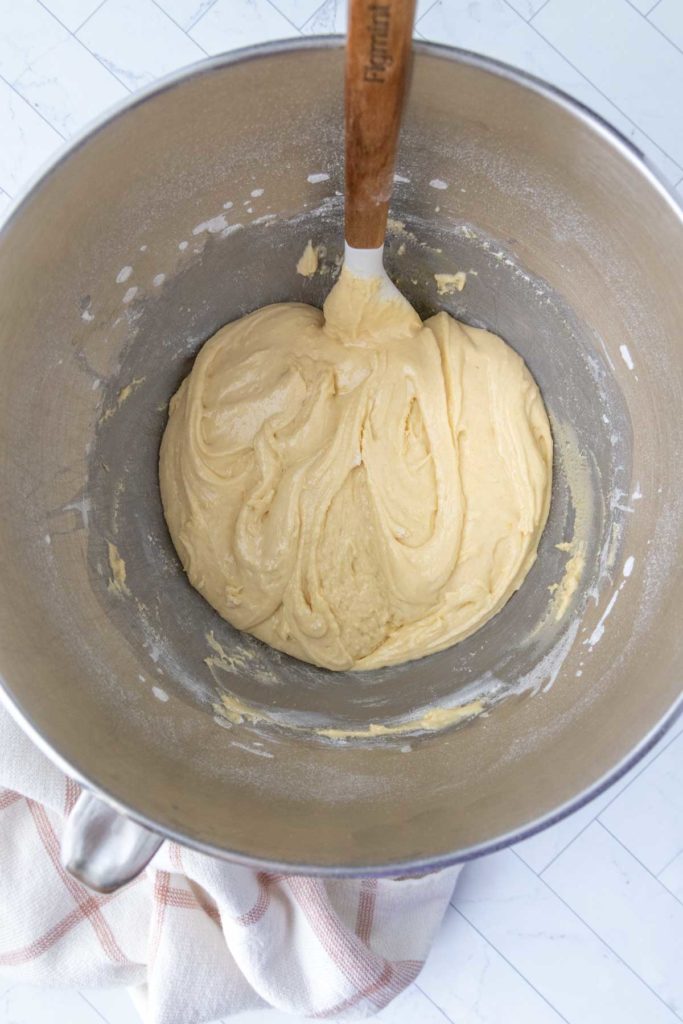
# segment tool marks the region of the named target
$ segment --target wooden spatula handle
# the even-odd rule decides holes
[[[345,239],[356,248],[377,248],[384,243],[388,206],[392,188],[396,148],[410,59],[415,0],[349,0],[349,24],[346,55],[345,104],[346,125],[345,130]]]

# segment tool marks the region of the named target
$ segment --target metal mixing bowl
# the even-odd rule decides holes
[[[683,221],[675,201],[633,148],[593,114],[538,81],[489,60],[440,47],[418,44],[400,151],[387,267],[422,314],[440,308],[499,333],[523,355],[542,387],[557,445],[552,512],[535,567],[506,608],[469,641],[421,661],[368,674],[330,673],[294,661],[231,629],[186,582],[164,526],[157,483],[158,448],[170,398],[203,341],[221,325],[273,300],[323,301],[342,249],[342,49],[335,39],[284,43],[228,55],[193,67],[133,98],[68,148],[16,206],[0,235],[0,417],[3,507],[0,522],[0,668],[7,702],[30,733],[65,769],[139,823],[198,848],[243,861],[305,871],[369,874],[434,868],[521,838],[572,810],[611,782],[651,745],[677,712],[683,663],[681,548]],[[314,731],[413,722],[427,706],[455,707],[476,700],[482,712],[456,728],[420,733],[411,728],[371,739],[332,740]],[[568,554],[555,546],[566,541],[583,548],[587,567],[565,613],[557,617],[550,587],[561,581]],[[308,280],[294,266],[308,239],[327,247],[321,273]],[[466,270],[464,291],[437,296],[433,274]],[[234,697],[231,714],[220,711],[221,692]],[[253,710],[237,714],[235,699]]]

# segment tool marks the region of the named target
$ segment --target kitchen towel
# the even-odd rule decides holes
[[[201,1024],[242,1011],[270,1006],[285,1012],[322,1019],[351,1020],[372,1016],[406,988],[418,975],[449,900],[460,868],[456,867],[415,879],[319,879],[246,868],[207,856],[166,841],[142,876],[114,894],[96,895],[69,876],[60,865],[60,838],[63,822],[79,795],[80,787],[48,760],[0,705],[0,971],[28,983],[76,987],[129,986],[147,1024]]]

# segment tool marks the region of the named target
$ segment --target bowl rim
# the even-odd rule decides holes
[[[683,692],[659,721],[623,759],[590,786],[549,813],[492,839],[449,853],[370,866],[318,865],[255,857],[204,841],[177,829],[159,824],[101,786],[91,774],[75,768],[64,753],[54,747],[41,733],[16,695],[10,693],[0,672],[0,701],[31,741],[66,774],[124,816],[152,832],[206,854],[249,867],[285,873],[316,875],[320,877],[387,877],[426,874],[490,854],[531,837],[591,803],[639,763],[683,713]],[[84,126],[72,139],[66,141],[32,176],[9,205],[0,221],[0,239],[31,197],[35,189],[92,138],[129,110],[194,78],[232,65],[293,52],[343,49],[345,35],[315,35],[273,41],[231,50],[177,69],[127,97],[122,98]],[[493,58],[463,49],[427,41],[413,40],[413,52],[472,67],[527,89],[555,104],[596,132],[639,172],[670,208],[683,230],[683,205],[663,175],[630,139],[582,102],[532,74]]]

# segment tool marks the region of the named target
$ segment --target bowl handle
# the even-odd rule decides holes
[[[135,878],[147,865],[162,843],[162,837],[135,823],[89,792],[83,790],[66,821],[61,841],[61,860],[64,867],[71,875],[91,889],[104,893],[112,892]]]

